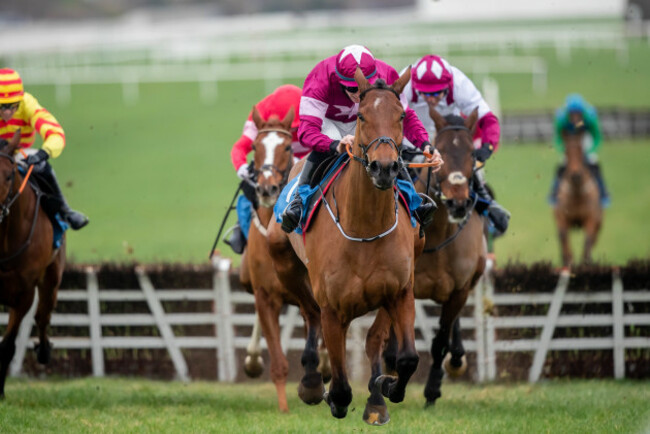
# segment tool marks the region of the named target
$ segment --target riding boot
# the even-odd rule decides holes
[[[305,161],[300,177],[296,186],[293,199],[285,209],[281,216],[282,221],[281,226],[282,230],[289,234],[298,227],[303,213],[303,207],[302,198],[299,193],[300,187],[304,185],[309,185],[312,176],[315,170],[318,166],[328,154],[324,153],[319,153],[312,151]]]
[[[589,163],[588,166],[592,176],[596,179],[599,190],[601,206],[606,207],[610,206],[610,197],[605,185],[600,168],[599,163],[595,162],[596,163]]]
[[[566,165],[562,164],[557,167],[556,175],[553,181],[551,192],[548,198],[548,203],[551,205],[555,205],[557,201],[557,195],[558,193],[560,180],[564,174],[566,169]]]
[[[419,193],[420,197],[423,199],[421,204],[413,212],[414,216],[419,223],[421,227],[425,228],[432,223],[434,214],[437,209],[437,205],[430,197],[425,194]],[[402,168],[399,174],[399,178],[413,183],[413,182],[406,168]]]
[[[228,239],[225,239],[224,242],[231,247],[233,251],[237,254],[242,254],[247,243],[247,240],[240,225],[239,220],[232,229],[232,231]]]
[[[508,211],[495,201],[485,186],[485,183],[479,179],[476,171],[473,184],[474,191],[483,202],[487,203],[487,208],[485,212],[497,231],[501,234],[506,232],[511,214]]]
[[[48,162],[42,170],[37,173],[47,185],[47,193],[52,196],[51,199],[58,207],[57,211],[65,221],[69,224],[72,229],[77,230],[87,225],[89,221],[87,217],[81,213],[70,208],[66,201],[60,188],[53,169]]]

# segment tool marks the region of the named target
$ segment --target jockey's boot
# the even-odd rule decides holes
[[[70,208],[66,201],[60,188],[53,169],[48,162],[43,169],[38,174],[47,184],[49,192],[53,197],[52,198],[58,205],[58,211],[63,219],[68,223],[73,230],[77,230],[82,228],[87,225],[89,221],[87,217],[83,214]]]
[[[598,161],[593,163],[588,163],[589,169],[592,175],[596,180],[599,190],[600,198],[600,202],[602,207],[609,207],[611,202],[610,197],[605,185],[600,168]]]
[[[303,206],[302,199],[299,194],[300,185],[308,185],[314,172],[320,161],[312,161],[311,155],[315,153],[313,151],[305,161],[300,177],[294,191],[294,196],[291,202],[287,206],[281,216],[282,221],[281,226],[282,230],[289,234],[298,227],[303,213]]]
[[[497,231],[502,235],[507,229],[511,215],[509,211],[508,211],[495,201],[485,186],[485,183],[478,179],[478,176],[475,175],[474,180],[474,190],[481,200],[487,203],[487,207],[486,212],[489,219],[492,223]]]
[[[230,246],[234,252],[238,254],[242,254],[247,243],[247,240],[244,235],[239,222],[232,228],[231,236],[227,239],[223,241]]]
[[[413,212],[414,216],[419,223],[421,227],[425,228],[432,223],[435,211],[437,210],[437,206],[435,202],[428,195],[421,193],[417,194],[422,198],[422,202]],[[403,168],[398,175],[400,179],[406,180],[413,184],[413,182],[406,168]]]
[[[555,205],[557,201],[557,195],[558,193],[560,180],[564,174],[566,169],[566,165],[562,164],[557,167],[556,175],[553,181],[552,187],[548,199],[548,203],[551,205]]]

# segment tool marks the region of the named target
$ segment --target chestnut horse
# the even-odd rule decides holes
[[[433,360],[424,392],[427,405],[432,405],[441,395],[440,387],[443,375],[442,364],[450,376],[457,377],[465,372],[467,364],[460,331],[459,314],[466,302],[469,294],[483,274],[486,262],[487,246],[483,229],[483,221],[474,208],[476,197],[471,195],[471,184],[476,161],[472,139],[479,111],[474,110],[467,119],[452,115],[444,117],[434,109],[430,109],[430,115],[434,121],[436,129],[435,145],[445,162],[440,171],[434,177],[429,192],[439,206],[432,224],[425,229],[426,241],[424,250],[416,264],[414,294],[417,299],[431,299],[442,306],[439,322],[440,327],[431,344],[431,353]],[[392,337],[384,356],[387,368],[391,369],[395,365]],[[418,190],[426,191],[427,174],[423,169],[417,183]]]
[[[585,233],[585,237],[582,260],[586,262],[591,262],[591,251],[595,244],[602,224],[603,215],[597,183],[586,164],[583,149],[583,139],[584,130],[571,134],[564,132],[563,137],[565,145],[566,169],[559,183],[557,201],[554,207],[554,214],[561,246],[562,263],[565,268],[572,264],[572,254],[569,239],[569,229],[574,228],[582,228]]]
[[[270,376],[277,390],[279,408],[281,412],[289,412],[286,394],[286,384],[289,368],[287,360],[281,348],[279,317],[283,305],[287,303],[300,306],[306,321],[318,325],[320,312],[316,303],[308,298],[304,302],[286,289],[276,275],[268,248],[266,228],[273,215],[273,207],[283,186],[286,184],[293,162],[291,125],[294,117],[293,107],[282,120],[274,116],[267,121],[263,120],[254,106],[252,118],[259,131],[254,143],[255,188],[259,206],[253,213],[253,223],[250,228],[247,247],[242,257],[240,278],[243,286],[253,291],[258,316],[267,344],[270,357]],[[249,376],[259,375],[263,369],[259,363],[259,333],[254,332],[248,354],[245,369]],[[309,348],[317,343],[318,335],[313,335],[307,344]],[[321,393],[308,399],[319,401],[323,398]]]
[[[419,358],[414,343],[414,308],[413,285],[415,260],[424,243],[417,228],[412,227],[408,210],[398,204],[398,195],[394,186],[401,167],[400,148],[403,137],[403,119],[406,114],[398,96],[410,78],[410,68],[390,87],[380,80],[372,87],[358,68],[354,77],[361,91],[354,143],[352,149],[353,157],[323,198],[330,213],[339,215],[336,220],[323,211],[313,222],[304,240],[297,233],[285,234],[278,223],[272,222],[269,227],[269,243],[278,275],[288,285],[295,281],[294,287],[311,284],[313,296],[320,307],[322,332],[330,359],[332,379],[326,398],[333,417],[344,418],[352,398],[346,367],[346,334],[352,320],[378,308],[377,320],[367,335],[366,352],[373,368],[368,388],[371,392],[363,418],[369,424],[383,424],[389,421],[384,395],[395,403],[403,400],[407,383],[417,367]],[[392,322],[395,328],[399,348],[396,362],[398,377],[381,376],[381,351]],[[300,164],[291,173],[296,176]]]
[[[47,330],[54,307],[65,264],[65,237],[59,249],[53,249],[53,228],[47,216],[39,204],[41,193],[25,186],[14,155],[19,149],[20,130],[17,130],[10,142],[0,138],[0,240],[0,303],[9,307],[9,321],[0,346],[0,397],[4,397],[4,387],[8,368],[16,349],[15,342],[20,324],[33,303],[36,285],[39,292],[37,311],[35,317],[39,332],[39,343],[36,348],[38,362],[44,364],[50,361],[51,345],[47,337]]]

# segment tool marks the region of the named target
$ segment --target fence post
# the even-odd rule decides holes
[[[160,301],[156,296],[154,288],[144,270],[140,267],[136,267],[135,271],[140,285],[145,295],[147,302],[156,322],[164,342],[166,346],[177,373],[178,377],[181,381],[189,381],[188,368],[182,352],[176,342],[176,338],[172,329],[165,317],[165,313]]]
[[[16,339],[16,348],[14,357],[10,366],[10,376],[18,376],[21,372],[24,358],[30,339],[32,329],[34,322],[34,316],[38,302],[38,291],[35,291],[34,299],[31,307],[24,317],[19,329],[18,335]]]
[[[90,331],[91,349],[93,376],[102,378],[105,374],[105,369],[102,342],[102,332],[100,318],[101,311],[100,308],[98,282],[96,272],[91,266],[86,269],[88,300],[87,300],[90,325]]]
[[[570,277],[570,271],[564,268],[560,275],[551,304],[548,311],[541,338],[535,354],[532,366],[529,373],[529,382],[537,382],[541,374],[548,350],[557,322]]]
[[[219,381],[230,382],[234,382],[236,377],[237,371],[235,361],[234,338],[232,319],[232,308],[230,296],[230,286],[228,273],[230,268],[230,260],[214,256],[213,261],[214,272],[213,275],[213,286],[215,293],[215,299],[218,318],[218,335],[219,347],[217,352],[218,366],[218,377]]]
[[[614,339],[613,349],[614,375],[616,379],[623,379],[625,376],[625,338],[624,323],[623,284],[619,273],[616,269],[613,273],[612,300],[613,331]]]
[[[486,370],[485,345],[484,320],[483,311],[483,289],[485,284],[487,268],[474,290],[474,295],[475,299],[474,306],[475,335],[476,345],[477,375],[476,380],[479,382],[484,382],[486,378],[485,372]]]
[[[492,311],[484,315],[485,321],[485,332],[486,366],[487,381],[492,381],[496,379],[496,374],[497,370],[496,365],[495,335],[494,320],[492,316]],[[486,271],[483,278],[485,286],[485,298],[493,304],[494,296],[494,287],[492,279],[492,275],[494,267],[494,260],[488,259],[486,262]]]

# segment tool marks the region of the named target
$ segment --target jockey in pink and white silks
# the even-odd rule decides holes
[[[300,103],[300,117],[301,121],[298,132],[299,141],[312,151],[307,158],[300,176],[294,197],[282,214],[282,229],[289,233],[298,226],[303,212],[303,206],[299,191],[307,186],[316,167],[332,153],[343,151],[345,145],[353,143],[360,98],[359,89],[354,77],[358,66],[370,84],[382,78],[389,86],[400,77],[395,69],[381,60],[377,60],[366,47],[359,45],[350,45],[341,50],[337,55],[326,58],[317,64],[306,78]],[[401,98],[405,113],[403,124],[405,137],[413,144],[422,149],[431,150],[428,135],[417,115],[409,106],[403,93]],[[416,219],[425,226],[432,221],[435,204],[430,200],[425,200],[414,212]],[[438,152],[428,159],[432,161],[440,159]],[[410,180],[405,168],[400,176]]]
[[[434,107],[443,116],[451,115],[468,116],[478,107],[478,120],[475,140],[478,144],[475,154],[477,161],[484,163],[498,147],[500,136],[500,126],[498,120],[472,81],[459,69],[451,65],[444,59],[435,55],[426,55],[415,62],[411,68],[412,79],[406,86],[403,92],[407,99],[410,107],[414,110],[426,129],[431,141],[435,135],[435,125],[429,114],[429,108]],[[485,175],[482,167],[474,172],[473,189],[482,201],[477,203],[477,211],[486,214],[498,232],[502,234],[507,228],[511,214],[496,202],[485,187]]]

